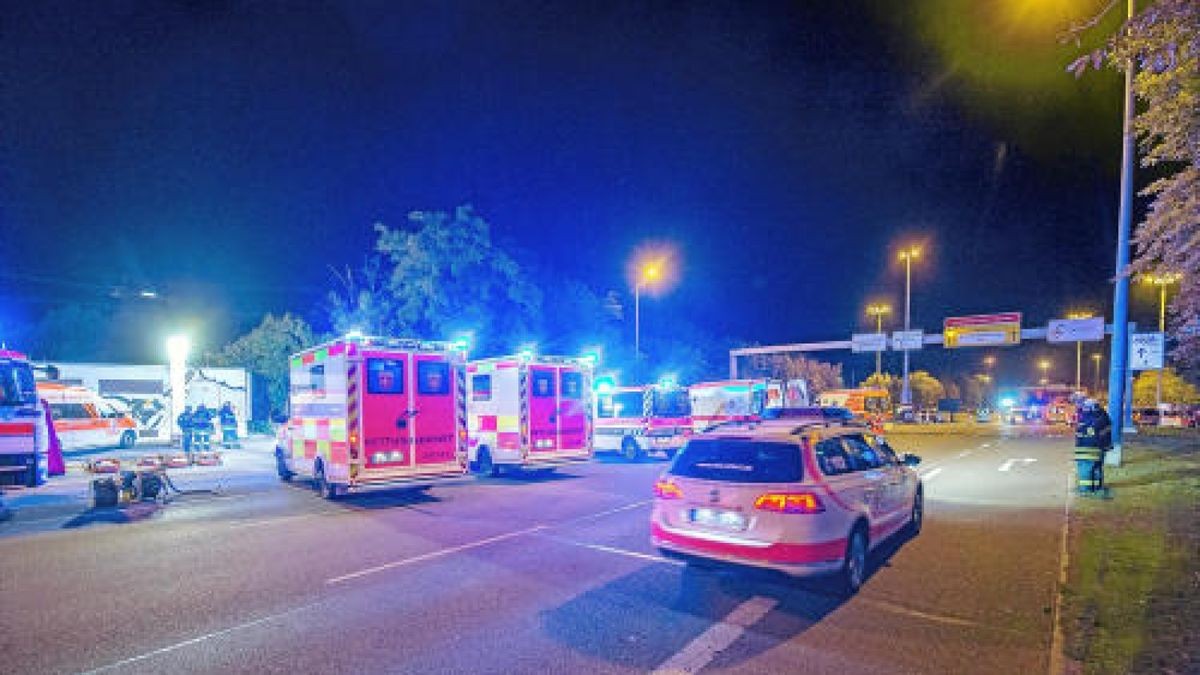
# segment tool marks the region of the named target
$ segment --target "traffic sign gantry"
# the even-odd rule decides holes
[[[868,333],[864,334],[853,334],[851,342],[852,351],[856,353],[869,352],[881,352],[887,350],[887,336],[883,333]]]
[[[1066,319],[1050,320],[1046,336],[1047,341],[1051,343],[1063,343],[1104,340],[1105,326],[1103,317],[1092,317],[1080,319]]]
[[[897,351],[906,350],[921,350],[924,339],[923,331],[919,329],[915,330],[899,331],[892,332],[892,348]]]
[[[948,348],[986,346],[1002,346],[1019,344],[1021,340],[1021,313],[1017,312],[977,315],[946,318],[944,322],[944,346]]]

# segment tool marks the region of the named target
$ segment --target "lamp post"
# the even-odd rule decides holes
[[[1082,352],[1082,341],[1076,341],[1077,348],[1076,353],[1076,368],[1075,389],[1078,391],[1081,387],[1081,374]],[[1091,318],[1093,315],[1090,311],[1069,312],[1067,318],[1074,320]]]
[[[1159,322],[1158,331],[1165,334],[1165,311],[1167,286],[1177,282],[1181,279],[1181,275],[1176,273],[1151,274],[1143,278],[1146,283],[1158,286],[1159,290]],[[1163,368],[1159,368],[1156,386],[1156,409],[1161,409],[1162,402]]]
[[[1100,378],[1102,355],[1101,353],[1093,353],[1091,357],[1094,363],[1095,368],[1094,379],[1094,390],[1098,396],[1100,389]]]
[[[641,356],[640,347],[640,295],[642,287],[658,279],[661,274],[661,263],[653,262],[643,265],[638,272],[638,277],[635,283],[635,363],[634,367],[635,375],[635,381],[639,381]]]
[[[1042,379],[1041,384],[1045,385],[1049,383],[1048,372],[1052,364],[1049,360],[1043,359],[1038,363],[1038,367],[1039,367],[1042,373]]]
[[[884,304],[870,304],[866,309],[867,314],[876,318],[876,333],[882,333],[882,316],[891,312],[891,306]],[[881,356],[882,352],[876,351],[876,364],[875,373],[877,377],[881,375]]]
[[[166,341],[166,349],[168,360],[168,377],[170,389],[171,413],[170,420],[177,418],[184,409],[186,402],[186,365],[191,346],[190,339],[185,335],[179,334],[168,337]]]
[[[912,261],[920,257],[920,249],[915,246],[911,246],[899,252],[899,257],[905,264],[905,318],[904,323],[905,331],[910,330],[911,290],[911,269]],[[911,392],[909,380],[909,350],[905,349],[903,353],[903,380],[901,396],[901,404],[906,405],[911,405]]]

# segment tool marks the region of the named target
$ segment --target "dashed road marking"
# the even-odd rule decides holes
[[[546,534],[542,534],[541,536],[552,541],[583,548],[652,562],[683,566],[685,563],[660,556],[614,547],[578,541]]]
[[[1037,458],[1011,458],[1002,463],[998,469],[1001,472],[1009,472],[1017,463],[1028,464],[1036,462]]]
[[[771,612],[779,604],[777,599],[755,596],[740,604],[720,622],[715,624],[697,637],[680,651],[653,671],[653,675],[670,675],[699,672],[719,654],[739,639],[745,631]]]
[[[939,467],[937,468],[931,469],[922,474],[921,475],[921,479],[925,481],[931,480],[943,471],[943,468]]]

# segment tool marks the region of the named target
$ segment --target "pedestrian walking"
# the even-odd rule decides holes
[[[1086,399],[1082,405],[1076,430],[1074,457],[1077,469],[1077,490],[1081,493],[1093,493],[1103,489],[1103,462],[1104,454],[1112,446],[1112,426],[1109,414],[1093,399]]]

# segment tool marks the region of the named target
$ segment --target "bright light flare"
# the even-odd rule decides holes
[[[630,286],[638,288],[642,294],[660,295],[672,289],[678,282],[680,274],[679,256],[675,246],[667,243],[655,243],[643,245],[636,250],[627,265],[626,274]]]

